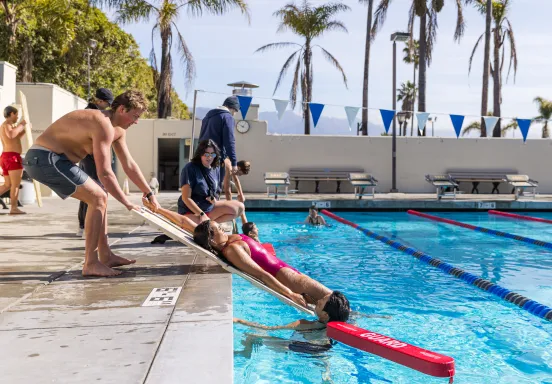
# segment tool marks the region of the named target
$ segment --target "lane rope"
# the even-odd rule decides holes
[[[488,213],[494,215],[502,216],[514,219],[533,221],[543,223],[552,224],[552,220],[545,219],[537,217],[526,216],[522,215],[499,211],[493,210],[489,210]]]
[[[429,265],[439,269],[448,274],[456,277],[466,282],[518,306],[523,309],[536,316],[552,322],[552,308],[549,307],[515,292],[511,291],[492,282],[472,274],[415,249],[406,246],[398,242],[373,232],[338,216],[326,210],[321,210],[322,213],[331,218],[342,223],[350,226],[362,232],[366,235],[372,238],[380,241],[396,249],[406,253]]]
[[[428,219],[461,227],[483,233],[500,237],[503,237],[550,249],[552,249],[552,243],[542,241],[526,237],[495,230],[477,226],[453,220],[431,215],[424,213],[412,210],[408,210],[407,213],[413,215]]]

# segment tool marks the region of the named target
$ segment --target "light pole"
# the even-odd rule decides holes
[[[88,100],[86,101],[90,102],[91,95],[90,82],[90,58],[92,54],[92,50],[96,48],[97,46],[97,41],[93,39],[90,39],[87,48],[87,53],[88,73]]]
[[[396,158],[397,160],[396,151],[396,130],[394,125],[393,129],[392,148],[392,188],[390,192],[394,193],[399,191],[396,187]],[[398,112],[396,116],[399,122],[399,130],[402,130],[402,127],[405,122],[407,118],[408,113],[403,111]]]
[[[428,120],[428,121],[432,123],[432,138],[434,135],[434,122],[438,121],[437,120],[437,116],[433,117],[429,117]]]

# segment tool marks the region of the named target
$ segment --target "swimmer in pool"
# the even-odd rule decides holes
[[[303,223],[317,226],[322,225],[326,226],[327,224],[324,218],[318,214],[318,208],[314,205],[312,205],[309,210],[309,214]]]
[[[294,323],[301,329],[307,329],[324,328],[326,323],[330,321],[347,321],[350,312],[349,301],[340,291],[333,291],[323,285],[319,282],[301,273],[264,249],[258,242],[245,235],[226,235],[216,222],[208,221],[199,224],[194,231],[194,241],[199,245],[212,252],[223,256],[238,269],[259,279],[268,286],[302,306],[306,306],[306,303],[315,305],[315,312],[318,317],[318,321],[300,320]]]

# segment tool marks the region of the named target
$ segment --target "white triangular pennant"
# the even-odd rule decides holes
[[[492,135],[492,132],[499,118],[494,116],[483,116],[483,118],[485,122],[485,128],[487,133],[491,133]]]
[[[274,99],[273,100],[278,113],[278,119],[281,120],[287,108],[289,102],[288,100]]]
[[[345,106],[345,111],[347,115],[349,126],[350,132],[355,126],[356,128],[356,119],[358,112],[360,108],[359,107],[355,107]]]
[[[423,130],[427,122],[429,115],[429,113],[425,112],[419,112],[416,114],[418,126],[418,130],[421,132],[423,132]]]

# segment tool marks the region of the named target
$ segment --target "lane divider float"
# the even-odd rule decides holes
[[[552,243],[512,234],[482,227],[476,226],[469,224],[428,214],[412,210],[408,210],[407,213],[413,215],[428,219],[461,227],[483,233],[500,237],[503,237],[550,249],[552,249]]]
[[[488,213],[490,214],[507,217],[509,218],[516,219],[531,221],[532,221],[543,223],[552,224],[552,220],[545,219],[537,217],[526,216],[522,215],[499,211],[493,210],[489,210]]]
[[[350,226],[362,232],[366,235],[372,238],[380,241],[392,247],[415,257],[420,261],[439,269],[448,274],[456,277],[466,282],[518,306],[523,309],[536,316],[552,322],[552,308],[537,302],[515,292],[509,290],[487,280],[467,272],[443,261],[432,257],[422,252],[380,235],[338,216],[326,210],[320,211],[327,216],[342,223]]]

